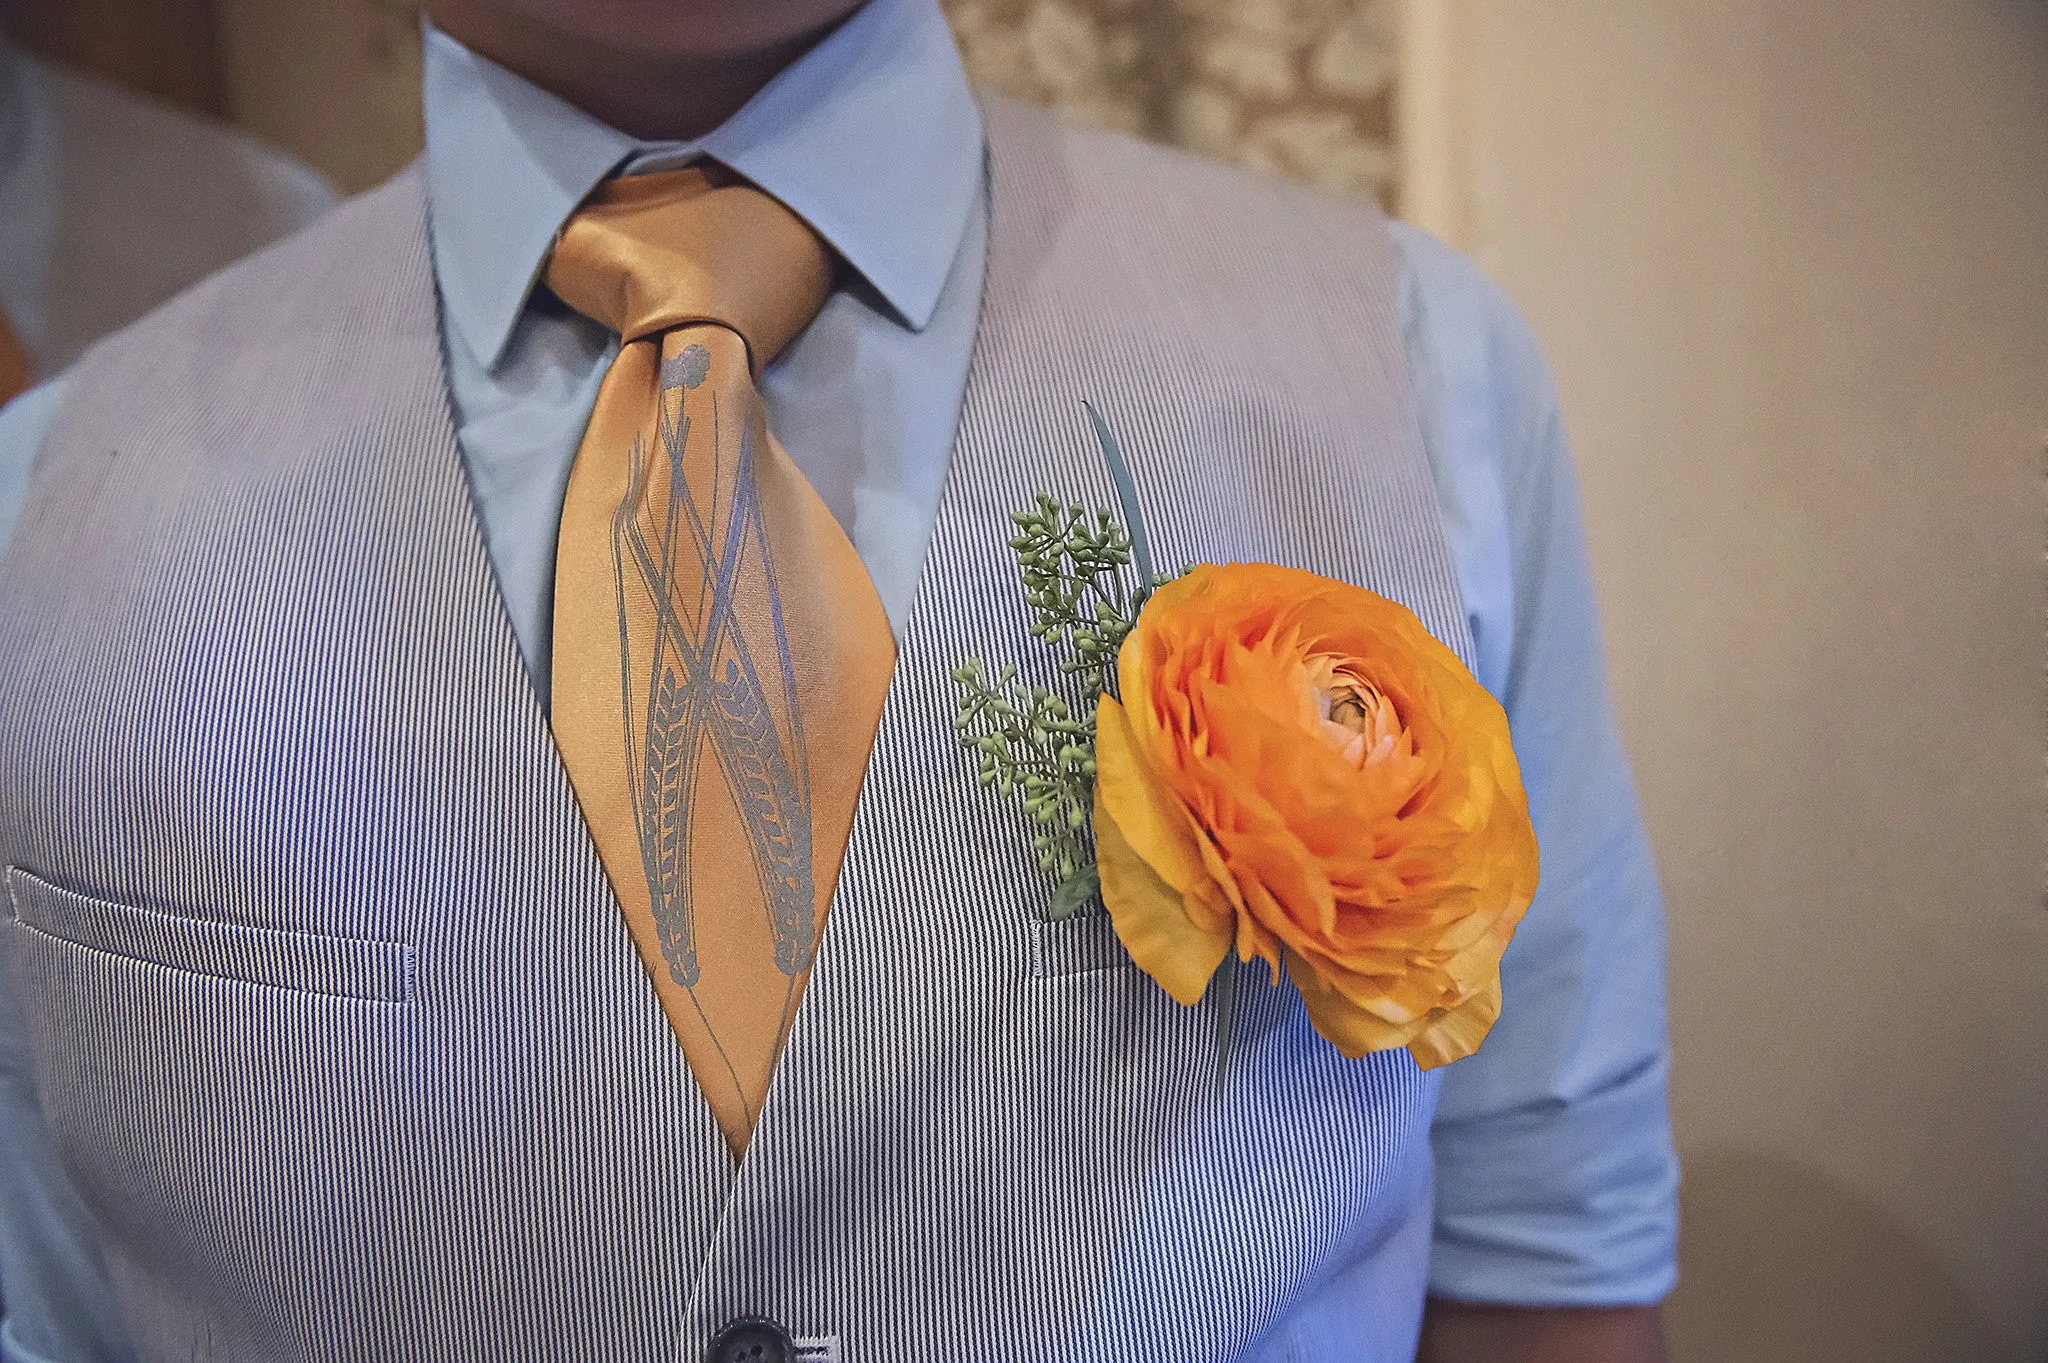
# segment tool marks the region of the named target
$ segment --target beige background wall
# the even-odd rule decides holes
[[[1485,264],[1524,308],[1553,360],[1578,452],[1617,697],[1671,901],[1675,1120],[1687,1164],[1683,1284],[1670,1309],[1680,1363],[1852,1363],[2048,1360],[2048,911],[2043,902],[2043,441],[2048,438],[2048,3],[2017,0],[1174,0],[1194,24],[1182,74],[1229,83],[1281,68],[1250,48],[1278,44],[1315,101],[1319,44],[1355,20],[1359,51],[1385,50],[1390,12],[1405,15],[1399,90],[1356,74],[1354,135],[1372,139],[1382,103],[1400,116],[1402,203]],[[417,138],[417,51],[403,0],[217,0],[226,108],[354,188],[403,161]],[[1073,13],[1121,14],[1130,0],[954,0],[981,15],[984,65],[1002,56],[1009,23],[1048,98],[1097,96],[1073,74]],[[1325,182],[1385,191],[1393,168],[1354,148]],[[1243,52],[1210,51],[1226,19],[1248,35]],[[1148,116],[1177,127],[1155,89]]]
[[[1799,1363],[2048,1358],[2048,915],[2043,906],[2043,440],[2048,437],[2048,7],[2023,0],[1654,0],[1479,0],[1464,7],[1473,244],[1532,321],[1554,364],[1577,448],[1619,707],[1670,898],[1675,1120],[1687,1163],[1684,1283],[1672,1307],[1679,1359]]]

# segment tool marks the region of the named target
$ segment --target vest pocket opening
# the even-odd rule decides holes
[[[1136,968],[1134,962],[1116,934],[1107,912],[1094,912],[1061,919],[1032,918],[1031,922],[1030,971],[1033,978],[1052,978],[1093,972]]]
[[[169,914],[68,890],[18,866],[7,866],[5,878],[11,918],[21,930],[87,950],[148,965],[245,984],[276,987],[304,993],[398,1004],[411,1002],[414,980],[414,952],[407,944],[267,928]]]

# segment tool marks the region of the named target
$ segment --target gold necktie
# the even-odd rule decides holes
[[[4,308],[0,308],[0,406],[4,404],[32,385],[32,373],[27,356],[7,317]]]
[[[621,350],[604,378],[571,473],[560,526],[554,603],[552,725],[577,796],[669,1021],[736,1157],[749,1139],[803,987],[839,870],[895,654],[878,596],[846,534],[768,430],[754,377],[814,317],[831,290],[831,262],[820,239],[768,194],[695,169],[614,180],[568,223],[551,256],[546,282],[569,306],[620,333]]]

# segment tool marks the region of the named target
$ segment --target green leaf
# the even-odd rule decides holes
[[[1073,917],[1081,913],[1099,893],[1099,876],[1095,866],[1091,861],[1068,876],[1055,890],[1048,913],[1050,919],[1059,920]]]
[[[1154,579],[1151,556],[1133,477],[1117,443],[1106,422],[1094,405],[1084,401],[1084,406],[1092,423],[1120,503],[1141,580],[1147,590]]]

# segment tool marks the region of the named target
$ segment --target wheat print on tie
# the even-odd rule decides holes
[[[558,542],[551,723],[591,832],[657,996],[714,1116],[737,1154],[749,1138],[800,999],[839,869],[895,653],[881,605],[848,538],[769,431],[755,376],[814,316],[830,289],[830,257],[806,225],[764,193],[696,169],[613,181],[568,223],[551,259],[546,282],[567,304],[620,332],[621,349],[604,379],[571,475]]]
[[[620,680],[626,756],[638,834],[663,956],[674,983],[694,988],[699,972],[684,854],[696,782],[722,776],[733,792],[774,931],[774,966],[792,981],[808,963],[812,940],[813,877],[806,766],[793,670],[753,480],[744,473],[753,437],[745,424],[738,426],[736,459],[723,457],[715,393],[707,394],[712,498],[727,492],[726,506],[695,504],[682,469],[693,423],[688,395],[701,387],[711,365],[707,348],[694,342],[662,363],[658,455],[652,459],[637,441],[632,452],[631,486],[614,514],[613,553],[619,600]],[[734,602],[741,569],[757,563],[765,580],[773,650],[758,660],[735,615]],[[629,598],[643,595],[656,624],[644,658],[634,657]],[[644,705],[631,696],[636,684],[647,688]],[[658,473],[666,476],[665,492],[651,492]]]

